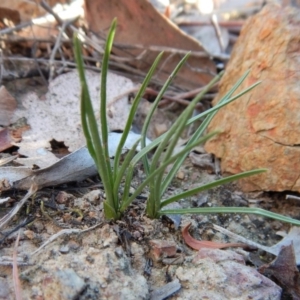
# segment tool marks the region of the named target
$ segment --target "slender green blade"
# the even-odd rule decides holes
[[[103,203],[103,205],[105,217],[108,220],[118,220],[120,218],[120,214],[117,212],[116,211],[109,203],[110,202],[105,200]]]
[[[115,197],[118,197],[118,194],[121,181],[127,170],[133,157],[134,156],[138,145],[140,141],[140,139],[139,138],[125,156],[125,158],[121,166],[117,170],[117,175],[114,182],[114,189]],[[120,202],[119,207],[121,204]]]
[[[123,194],[121,202],[120,211],[122,213],[125,211],[134,199],[134,198],[128,196],[129,194],[131,184],[133,176],[134,170],[134,168],[130,168],[129,166],[125,179],[125,182]],[[145,186],[146,185],[142,186],[142,184],[137,188],[140,190],[140,193]]]
[[[165,138],[156,150],[153,156],[152,161],[150,167],[146,156],[143,157],[143,161],[147,176],[151,173],[157,168],[159,160],[164,149],[166,145],[170,142],[170,144],[167,149],[174,146],[177,142],[176,138],[178,139],[185,126],[186,119],[190,116],[184,116],[188,113],[183,113],[177,121],[173,125],[169,130]],[[156,179],[155,176],[152,181],[150,181],[149,185],[149,189],[150,195],[148,200],[146,209],[147,213],[150,217],[155,217],[156,213],[160,207],[160,187],[161,179],[159,173]],[[152,110],[148,113],[142,132],[142,146],[146,147],[144,142],[149,124],[155,110],[161,98],[168,87],[182,66],[188,58],[189,54],[187,54],[179,63],[174,70],[169,78],[165,83],[152,106]],[[173,132],[180,132],[173,135]]]
[[[217,105],[202,113],[188,120],[187,124],[185,125],[187,126],[200,119],[201,119],[211,113],[218,110],[222,107],[235,100],[241,96],[242,94],[247,92],[257,86],[257,85],[261,83],[260,82],[253,84],[253,85],[234,97],[227,100],[227,102],[222,104],[218,103]],[[152,150],[156,147],[165,139],[168,132],[165,133],[154,140],[148,145],[144,148],[138,153],[136,155],[133,159],[133,164],[136,164],[141,158]]]
[[[181,60],[177,65],[171,74],[168,79],[164,84],[156,98],[152,105],[151,109],[148,113],[145,120],[141,133],[142,138],[141,143],[141,148],[144,148],[146,145],[146,137],[150,122],[157,107],[162,97],[181,68],[188,58],[190,54],[191,53],[187,53]],[[143,160],[144,167],[146,174],[149,174],[150,170],[149,163],[146,156],[145,157],[144,155]]]
[[[177,153],[173,156],[162,163],[161,166],[151,173],[147,177],[138,187],[134,193],[123,203],[121,208],[121,212],[123,212],[128,205],[140,194],[145,186],[156,176],[161,172],[164,172],[165,168],[179,157],[199,144],[202,143],[210,138],[216,134],[218,133],[216,131],[205,136],[200,138],[199,141],[187,146],[182,150]],[[133,174],[135,163],[134,165],[131,161],[130,167],[129,165],[128,172],[129,174]],[[132,177],[132,175],[130,179],[127,174],[126,178],[126,182],[128,179],[129,186]]]
[[[259,174],[260,173],[265,172],[269,169],[258,169],[254,170],[248,171],[234,175],[220,179],[204,185],[198,187],[181,193],[162,201],[161,206],[162,207],[163,207],[171,203],[179,200],[183,198],[189,197],[203,191],[213,188],[217,186],[226,184],[240,179],[246,177]]]
[[[105,162],[105,158],[104,154],[102,150],[103,148],[101,138],[100,138],[97,124],[89,93],[87,82],[85,76],[83,60],[81,53],[81,44],[77,36],[74,36],[75,53],[75,57],[79,74],[80,81],[82,89],[81,96],[81,116],[83,131],[86,138],[87,144],[88,149],[91,155],[95,162],[98,171],[102,179],[105,190],[108,190],[112,188],[111,183],[108,179],[107,170]]]
[[[107,115],[106,111],[107,103],[106,93],[107,85],[107,79],[109,60],[110,54],[112,47],[117,24],[116,19],[114,19],[110,27],[105,46],[104,54],[102,62],[101,75],[101,86],[100,97],[101,101],[100,106],[100,118],[101,130],[102,142],[103,150],[105,158],[105,162],[107,170],[107,176],[108,176],[107,180],[110,181],[110,186],[113,187],[113,175],[110,160],[108,148],[108,134]],[[113,198],[113,190],[112,189],[105,191],[107,195],[107,201],[109,201],[111,206],[117,211],[118,205],[118,199]]]
[[[219,102],[219,103],[214,107],[218,109],[213,110],[208,114],[209,110],[195,117],[190,119],[187,123],[188,125],[196,120],[201,118],[206,115],[205,119],[198,128],[190,139],[187,144],[192,143],[196,140],[202,135],[213,118],[222,106],[227,104],[237,99],[255,87],[255,86],[260,83],[256,83],[243,91],[234,97],[230,99],[232,95],[242,83],[248,75],[250,71],[247,71],[237,82],[230,90]],[[162,185],[161,190],[162,196],[166,190],[171,182],[185,159],[187,155],[179,157],[170,170],[166,176]]]
[[[149,83],[158,64],[163,54],[164,53],[160,53],[152,65],[139,90],[133,102],[124,130],[115,155],[114,164],[114,178],[118,177],[117,176],[116,172],[118,168],[120,162],[120,158],[122,151],[122,149],[125,143],[132,125],[133,120],[139,104],[142,97]]]
[[[91,104],[91,102],[88,88],[85,76],[83,59],[81,53],[81,44],[77,36],[75,34],[73,40],[74,45],[74,49],[75,57],[78,72],[81,86],[81,103],[80,101],[81,109],[81,118],[83,130],[87,142],[87,146],[91,155],[95,161],[96,163],[97,159],[92,141],[92,137],[91,134],[89,130],[88,119],[88,117],[91,113],[89,109]],[[95,129],[98,131],[98,128]],[[90,105],[87,104],[89,103]]]
[[[180,132],[176,132],[176,136],[174,133],[174,141],[169,146],[166,153],[166,157],[167,157],[172,154],[172,153],[177,142],[180,136],[182,131],[186,125],[189,117],[196,105],[201,99],[215,84],[215,83],[219,81],[223,73],[219,73],[202,91],[202,92],[197,95],[191,102],[186,110],[187,114],[179,117],[184,119],[184,125],[181,131]],[[162,177],[158,178],[158,180],[162,182],[160,192],[160,197],[162,197],[165,191],[170,184],[186,157],[187,157],[188,153],[186,153],[186,154],[180,157],[179,157],[163,180],[162,181]],[[193,143],[195,140],[196,142],[196,138],[191,138],[193,139],[187,143]],[[199,136],[198,135],[197,139],[201,137]],[[174,142],[175,140],[176,142],[175,144]]]
[[[223,214],[227,213],[242,214],[253,214],[262,216],[289,223],[295,225],[300,226],[300,220],[292,219],[294,218],[284,216],[280,214],[275,213],[262,209],[258,208],[238,207],[205,207],[201,208],[197,208],[179,209],[168,209],[160,210],[158,215],[181,214]]]
[[[117,22],[116,24],[116,19],[114,19],[110,27],[105,46],[104,54],[102,62],[101,73],[101,84],[100,97],[101,101],[100,106],[101,129],[102,139],[104,145],[105,151],[105,155],[108,156],[108,144],[107,146],[108,138],[108,132],[107,117],[106,110],[107,94],[106,96],[107,79],[108,69],[110,53],[112,48]]]
[[[225,100],[221,101],[215,106],[196,116],[188,120],[187,125],[189,125],[198,120],[213,112],[218,110],[222,107],[234,101],[239,98],[243,95],[247,93],[261,83],[262,82],[259,82],[255,83],[238,94],[237,95],[233,97],[228,99],[223,99]]]

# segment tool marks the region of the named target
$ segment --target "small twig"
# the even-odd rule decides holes
[[[6,224],[12,219],[14,215],[16,215],[23,205],[24,205],[28,198],[29,198],[39,189],[33,184],[32,184],[29,190],[22,200],[20,200],[16,206],[7,214],[1,219],[0,220],[0,228],[1,228]]]
[[[62,67],[61,67],[55,72],[58,74],[60,74],[64,72],[67,68],[67,62],[64,56],[64,52],[63,52],[62,48],[59,48],[60,56],[61,54]]]
[[[220,160],[219,158],[215,156],[214,159],[214,164],[215,174],[219,176],[220,174],[221,176],[221,165]]]
[[[47,43],[52,44],[55,40],[55,38],[40,38],[38,39],[34,37],[13,36],[8,37],[2,36],[0,34],[0,41],[12,43],[19,43],[28,42]],[[71,43],[69,39],[65,39],[63,36],[64,39],[63,42],[69,44]]]
[[[1,36],[13,33],[13,32],[18,31],[27,27],[29,27],[33,25],[33,22],[31,21],[28,22],[19,24],[13,27],[11,27],[0,30],[0,36]]]
[[[170,102],[170,101],[174,102],[187,106],[190,104],[190,101],[184,99],[172,97],[167,95],[164,95],[162,100],[160,102],[159,107],[160,107],[166,104],[166,102]],[[123,93],[115,97],[108,105],[108,107],[122,98],[132,93],[136,93],[140,88],[140,86],[137,86],[137,87],[130,89]],[[159,92],[151,88],[146,88],[145,93],[148,94],[155,96],[157,96]],[[199,102],[196,106],[197,109],[203,109],[203,105],[200,103]]]
[[[163,71],[165,67],[173,57],[174,57],[175,53],[170,53],[166,59],[165,58],[163,62],[159,67],[159,68],[156,73],[156,77],[160,72],[165,72]]]
[[[3,60],[14,61],[35,61],[39,63],[42,63],[46,65],[50,64],[48,59],[39,58],[33,59],[35,58],[16,57],[10,57],[8,58],[4,57]],[[85,68],[88,69],[100,72],[100,68],[86,65]],[[76,63],[72,62],[66,62],[66,65],[70,67],[74,68],[76,67]],[[52,64],[62,64],[61,60],[53,60]]]
[[[204,87],[199,87],[201,88],[194,89],[190,91],[182,93],[179,93],[177,96],[181,98],[192,98],[201,92],[206,88]],[[214,89],[218,86],[218,83],[214,84],[216,85],[213,85],[211,89],[213,90]]]
[[[222,36],[219,24],[218,23],[217,15],[216,14],[212,14],[211,19],[211,21],[215,30],[216,35],[218,40],[219,45],[222,53],[225,52],[225,46]]]
[[[188,98],[192,98],[199,94],[205,87],[201,87],[187,92],[181,93],[176,94],[176,97],[171,97],[167,95],[163,97],[165,98],[159,102],[159,107],[161,107],[165,105],[170,101],[178,102],[179,103],[187,106],[190,102],[190,101],[184,99]],[[203,105],[202,103],[198,103],[196,107],[196,109],[200,110],[203,109]],[[211,88],[213,89],[218,86],[216,84]]]
[[[205,51],[193,51],[176,48],[169,47],[163,46],[156,46],[154,45],[146,46],[139,44],[128,44],[118,43],[114,43],[114,45],[115,45],[122,48],[123,49],[138,49],[149,50],[155,52],[164,52],[174,54],[187,55],[185,54],[191,53],[191,56],[193,56],[201,58],[211,57],[211,55]]]
[[[229,28],[241,28],[245,22],[246,21],[240,20],[236,20],[238,21],[219,21],[219,25],[222,27]],[[176,22],[178,26],[198,26],[211,25],[211,22],[209,21],[178,21],[180,22]]]
[[[68,235],[77,233],[78,234],[86,232],[96,228],[99,226],[101,226],[105,223],[102,222],[100,223],[95,225],[88,228],[84,230],[78,229],[64,229],[53,235],[43,244],[36,250],[33,252],[32,252],[30,256],[32,256],[34,255],[49,244],[55,240],[59,237],[65,234],[67,234]]]
[[[191,123],[188,127],[187,136],[190,137],[194,131],[195,123],[194,121],[193,123]],[[192,117],[193,117],[199,114],[199,113],[198,109],[194,109],[193,112]]]
[[[17,237],[15,244],[13,254],[13,282],[14,284],[15,296],[17,300],[22,300],[21,286],[19,278],[19,275],[17,261],[17,248],[19,243],[20,233],[19,231]]]
[[[189,102],[191,101],[183,99],[183,97],[173,97],[168,95],[164,95],[162,100],[160,102],[158,106],[161,107],[165,105],[167,103],[165,102],[170,102],[170,101],[178,103],[182,105],[187,106],[191,103]],[[152,95],[156,96],[158,95],[158,91],[154,90],[150,88],[148,88],[147,87],[146,92]],[[203,107],[202,103],[198,103],[195,108],[200,110],[204,108]]]
[[[9,257],[3,256],[1,257],[0,258],[0,266],[8,266],[12,267],[13,265],[13,261],[12,257]],[[17,257],[17,265],[20,266],[29,266],[34,264],[27,262],[24,261],[22,257]]]
[[[54,46],[50,56],[49,63],[50,71],[49,80],[50,82],[53,78],[55,69],[53,61],[54,63],[55,56],[62,43],[62,38],[65,31],[66,30],[67,22],[63,22],[61,29],[59,30],[59,34],[57,38]]]
[[[289,200],[287,199],[298,200],[299,202],[300,198],[300,197],[292,195],[286,195],[286,199]]]
[[[50,6],[43,0],[40,2],[40,6],[43,8],[50,14],[54,17],[58,24],[61,24],[59,25],[64,26],[64,23],[66,23],[66,33],[71,40],[73,36],[73,32],[71,28],[70,27],[70,21],[66,22],[65,22],[60,18],[58,14],[56,14]]]
[[[228,236],[229,237],[234,239],[238,241],[249,245],[263,250],[270,253],[271,253],[275,254],[269,250],[271,250],[271,247],[264,246],[253,241],[245,238],[230,231],[220,226],[213,224],[213,228],[219,232],[220,232]]]
[[[187,60],[186,62],[186,66],[190,68],[189,69],[196,73],[201,73],[208,74],[214,77],[217,75],[217,74],[213,72],[206,68],[205,69],[192,66]],[[230,56],[226,54],[223,55],[228,57],[226,59],[227,60],[229,60]],[[225,58],[223,58],[224,59],[225,61]]]
[[[31,217],[27,219],[26,219],[21,223],[16,226],[16,227],[9,231],[4,233],[2,233],[3,237],[3,238],[0,239],[0,244],[2,244],[6,238],[10,236],[11,234],[15,232],[21,228],[26,226],[28,224],[32,223],[35,219],[35,217]]]

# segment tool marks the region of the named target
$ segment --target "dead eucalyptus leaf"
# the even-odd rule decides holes
[[[14,119],[15,121],[21,118],[26,118],[30,129],[22,133],[23,140],[15,145],[19,147],[18,153],[28,158],[21,158],[16,161],[21,164],[31,167],[33,163],[37,165],[41,168],[46,168],[59,160],[51,151],[50,141],[54,139],[59,142],[63,142],[71,153],[85,145],[85,139],[82,131],[80,115],[80,85],[77,70],[61,75],[56,78],[50,83],[48,92],[45,97],[39,97],[34,93],[23,96],[22,103],[26,110],[22,109],[15,110]],[[110,131],[117,130],[123,130],[128,117],[130,107],[126,95],[116,100],[118,96],[133,88],[134,85],[132,81],[122,76],[109,72],[107,79],[107,92],[108,122]],[[86,75],[92,102],[97,119],[99,120],[100,94],[100,85],[99,74],[95,72],[86,71]]]
[[[264,265],[259,268],[260,273],[266,276],[276,280],[277,284],[281,286],[285,292],[291,295],[293,300],[300,299],[300,274],[298,269],[296,265],[294,248],[292,244],[286,246],[282,246],[282,247],[276,259],[269,264],[268,265]]]
[[[24,190],[28,190],[33,183],[38,186],[39,189],[48,186],[53,186],[73,181],[80,181],[85,179],[98,173],[96,166],[86,147],[82,147],[76,151],[64,157],[50,166],[49,167],[37,170],[32,170],[28,168],[12,167],[6,167],[0,168],[1,173],[0,177],[0,181],[7,181],[11,184],[6,188],[8,189],[12,187]],[[114,157],[116,149],[122,134],[113,132],[109,134],[109,151],[110,157]],[[134,144],[140,137],[140,135],[130,132],[124,146],[124,151],[131,149]],[[150,142],[147,138],[146,145]],[[137,151],[141,148],[138,146]]]
[[[174,81],[180,87],[186,89],[192,89],[205,85],[213,78],[216,73],[215,65],[199,42],[184,33],[173,23],[168,19],[162,15],[153,7],[149,1],[143,0],[136,1],[118,0],[85,0],[85,14],[89,28],[103,38],[106,34],[110,26],[111,20],[117,17],[118,23],[114,44],[113,53],[127,60],[127,63],[142,71],[147,72],[155,59],[158,53],[164,49],[164,56],[156,74],[159,79],[165,81],[183,56],[183,50],[192,52],[187,62],[179,72]]]

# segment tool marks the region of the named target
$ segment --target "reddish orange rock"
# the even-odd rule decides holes
[[[263,82],[251,92],[220,110],[212,121],[208,129],[210,131],[221,130],[221,134],[206,143],[205,148],[208,152],[213,153],[221,159],[221,166],[223,173],[233,174],[257,168],[268,168],[269,172],[240,180],[240,186],[245,191],[282,191],[287,190],[300,192],[300,68],[300,9],[288,7],[283,8],[278,5],[268,5],[256,15],[248,19],[234,48],[224,76],[221,81],[219,94],[214,101],[215,105],[219,100],[249,68],[250,74],[240,88],[238,92],[257,81]]]
[[[159,261],[163,258],[168,257],[174,257],[176,254],[177,246],[175,242],[166,240],[151,240],[149,243],[151,247],[150,254],[151,258],[155,261]]]

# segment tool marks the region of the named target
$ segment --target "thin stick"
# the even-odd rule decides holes
[[[218,231],[237,241],[248,244],[249,245],[263,250],[272,254],[276,255],[278,254],[273,252],[275,251],[272,251],[271,247],[264,246],[251,240],[245,238],[230,231],[224,228],[217,225],[213,224],[213,228]]]
[[[245,22],[244,20],[239,20],[235,21],[219,21],[219,25],[222,27],[229,28],[233,27],[234,28],[241,28]],[[180,21],[175,23],[180,26],[196,26],[211,25],[211,22],[209,21]]]
[[[15,296],[17,300],[22,300],[21,291],[21,284],[19,279],[19,275],[17,261],[17,249],[19,242],[20,235],[20,231],[19,230],[17,237],[14,248],[13,255],[13,280],[14,286]]]
[[[38,188],[36,185],[32,184],[32,185],[27,193],[21,201],[19,201],[17,205],[7,214],[1,219],[0,220],[0,228],[1,228],[6,224],[15,216],[25,203],[29,197],[30,198],[38,189]]]
[[[300,197],[299,197],[292,195],[286,195],[286,199],[289,200],[287,199],[298,200],[299,202],[300,198]]]
[[[54,17],[58,24],[60,24],[62,27],[64,23],[68,24],[66,26],[66,33],[70,39],[73,35],[73,32],[71,28],[69,27],[71,23],[69,22],[71,21],[65,22],[60,18],[58,14],[56,14],[50,6],[43,0],[40,2],[40,6],[43,8],[50,14]]]
[[[211,17],[211,21],[215,30],[219,45],[222,53],[225,52],[225,47],[224,40],[223,40],[219,24],[218,23],[217,15],[215,14],[214,13]]]
[[[84,230],[78,229],[64,229],[53,235],[43,244],[36,250],[33,252],[32,252],[30,256],[32,256],[34,255],[49,244],[55,240],[59,237],[66,234],[66,235],[75,234],[75,233],[78,234],[86,232],[96,228],[99,226],[101,226],[105,223],[101,222]]]
[[[172,101],[183,105],[187,107],[190,103],[190,101],[183,99],[175,97],[167,96],[169,95],[164,95],[163,98],[165,100],[161,100],[160,103],[159,107],[160,107],[166,104],[166,102]],[[140,86],[137,86],[137,87],[130,89],[114,98],[109,104],[108,107],[110,106],[122,98],[132,93],[136,93],[140,88]],[[151,88],[146,88],[145,93],[147,93],[151,95],[156,96],[160,93],[159,92]],[[196,106],[197,109],[203,109],[203,105],[200,103],[199,102]]]
[[[11,27],[0,30],[0,36],[9,34],[15,32],[13,31],[18,31],[27,27],[29,27],[33,25],[33,22],[31,21],[28,22],[19,24],[13,27]]]
[[[50,72],[49,81],[52,81],[54,74],[55,69],[54,68],[54,64],[53,62],[55,58],[55,56],[62,43],[62,38],[68,24],[66,23],[68,22],[63,22],[62,26],[59,32],[59,34],[56,40],[55,44],[51,53],[51,55],[49,61]]]
[[[164,60],[157,71],[155,76],[157,77],[159,73],[164,72],[164,69],[165,67],[173,57],[174,57],[175,53],[170,53],[167,58],[164,59]]]

